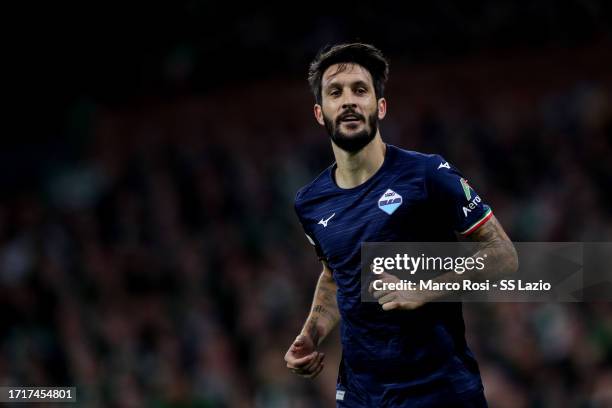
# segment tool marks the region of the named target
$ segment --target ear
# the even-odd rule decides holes
[[[387,103],[385,98],[380,98],[378,101],[378,119],[381,120],[386,116],[387,108]]]
[[[325,126],[325,123],[323,117],[322,109],[321,105],[317,104],[315,104],[314,107],[314,115],[316,120],[321,126]]]

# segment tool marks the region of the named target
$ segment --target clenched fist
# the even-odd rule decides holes
[[[316,351],[313,340],[307,334],[299,334],[296,338],[285,355],[284,359],[285,359],[287,367],[294,373],[306,378],[314,378],[321,372],[324,367],[323,361],[325,356],[324,353]]]

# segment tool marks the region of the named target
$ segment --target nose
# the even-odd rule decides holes
[[[350,109],[356,109],[357,105],[357,101],[354,94],[351,89],[345,89],[347,90],[342,93],[342,106],[343,110]]]

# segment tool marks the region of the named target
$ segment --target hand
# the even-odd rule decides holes
[[[395,310],[393,309],[409,310],[413,310],[421,306],[426,303],[424,293],[419,291],[399,290],[374,290],[374,280],[369,287],[369,291],[378,301],[384,311]],[[393,275],[384,272],[377,280],[379,280],[383,283],[393,283],[400,282],[400,279]]]
[[[307,334],[299,334],[296,338],[284,357],[288,368],[294,373],[306,378],[315,378],[322,370],[324,366],[323,361],[325,354],[317,351],[316,352],[313,340]]]

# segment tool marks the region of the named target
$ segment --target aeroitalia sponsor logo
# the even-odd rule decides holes
[[[477,195],[474,199],[467,204],[467,206],[463,206],[462,209],[465,217],[467,217],[469,213],[473,210],[477,208],[478,204],[482,202],[481,198]]]

